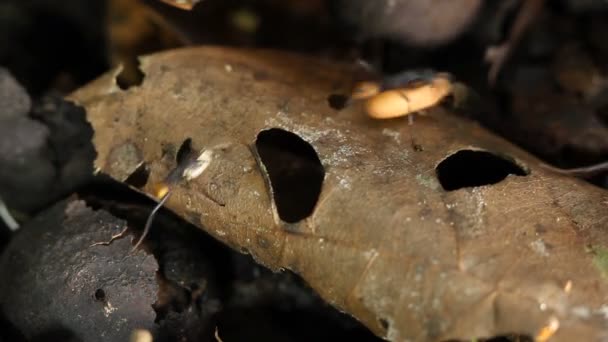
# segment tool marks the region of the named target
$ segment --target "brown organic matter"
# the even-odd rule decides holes
[[[133,144],[151,171],[145,191],[164,178],[175,163],[171,158],[163,158],[163,145],[178,146],[189,137],[195,150],[226,143],[226,148],[214,152],[214,159],[203,176],[176,187],[167,207],[237,250],[252,254],[256,260],[274,270],[290,269],[298,274],[328,302],[354,316],[377,334],[393,341],[433,341],[477,338],[514,333],[535,336],[548,326],[560,325],[550,341],[593,341],[603,339],[607,330],[605,298],[608,293],[608,193],[582,181],[554,173],[538,166],[538,160],[473,123],[437,106],[410,126],[402,119],[379,121],[368,118],[359,103],[336,112],[328,104],[328,96],[351,90],[349,67],[286,53],[206,47],[170,51],[143,58],[140,66],[146,76],[142,84],[123,91],[115,84],[116,69],[70,96],[85,107],[95,132],[96,167],[122,181],[125,175],[114,174],[110,154],[125,144]],[[273,128],[291,132],[312,146],[325,172],[320,194],[311,215],[292,224],[281,221],[273,194],[272,169],[263,163],[256,150],[256,136]],[[436,167],[448,158],[455,162],[448,187],[437,178]],[[288,140],[274,147],[299,155]],[[281,169],[287,178],[295,162]],[[307,157],[303,165],[317,160]]]

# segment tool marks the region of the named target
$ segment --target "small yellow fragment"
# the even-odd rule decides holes
[[[144,329],[135,329],[131,334],[130,338],[130,342],[153,342],[153,337],[149,330]]]
[[[169,192],[170,188],[168,184],[164,182],[156,183],[153,187],[153,196],[159,199],[166,195]]]
[[[538,333],[535,338],[535,342],[545,342],[549,340],[555,333],[559,328],[559,320],[555,317],[551,317],[547,325],[542,328]]]

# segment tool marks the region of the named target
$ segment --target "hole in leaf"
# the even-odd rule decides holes
[[[176,157],[176,162],[177,164],[181,164],[189,157],[192,152],[192,138],[188,138],[184,140],[184,141],[180,146],[177,152]]]
[[[532,342],[535,340],[528,335],[520,334],[507,334],[505,335],[501,335],[488,338],[475,338],[468,340],[448,340],[443,342],[468,342],[472,341],[481,342]]]
[[[381,327],[386,331],[387,331],[389,327],[389,323],[386,319],[382,318],[381,317],[378,321]]]
[[[133,86],[137,86],[141,85],[143,81],[145,76],[140,68],[140,64],[139,59],[136,58],[132,59],[123,61],[122,69],[120,73],[116,76],[116,83],[121,89],[126,90]]]
[[[104,290],[100,288],[95,291],[94,296],[95,300],[100,301],[104,301],[106,297],[105,291]]]
[[[125,183],[139,189],[144,187],[147,183],[149,178],[150,173],[150,169],[146,163],[141,163],[134,172],[125,179]]]
[[[320,194],[325,172],[318,156],[313,147],[295,134],[281,129],[273,128],[259,133],[256,140],[256,147],[261,160],[267,171],[270,181],[276,206],[280,217],[284,222],[294,223],[308,217],[313,211]]]
[[[521,176],[525,176],[529,173],[512,161],[486,151],[461,150],[444,159],[436,168],[437,177],[440,183],[445,190],[450,191],[466,187],[474,187],[495,184],[503,180],[510,174]]]
[[[346,95],[340,94],[331,94],[328,98],[328,103],[331,108],[335,110],[340,110],[346,107],[348,101],[348,97]]]

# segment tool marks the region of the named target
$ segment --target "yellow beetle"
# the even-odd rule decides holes
[[[364,107],[369,116],[376,119],[386,119],[395,118],[412,114],[434,106],[440,103],[444,98],[452,93],[452,83],[450,75],[446,73],[440,73],[427,69],[407,71],[384,78],[380,81],[365,81],[355,84],[350,96],[351,100],[365,100]]]

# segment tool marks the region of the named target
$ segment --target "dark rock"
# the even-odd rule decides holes
[[[386,38],[417,46],[435,46],[450,42],[466,30],[475,18],[483,2],[476,0],[432,1],[420,0],[386,0],[378,1],[356,0],[329,0],[330,10],[339,26],[343,29],[345,34],[353,36],[358,36],[363,39],[372,38]]]
[[[0,308],[10,322],[30,339],[76,341],[127,341],[132,331],[137,328],[154,329],[155,312],[151,305],[156,301],[158,286],[156,279],[157,264],[154,257],[143,252],[131,253],[131,240],[129,236],[115,240],[109,245],[90,246],[95,242],[108,241],[111,235],[121,231],[127,226],[125,222],[102,210],[96,211],[86,207],[83,201],[64,201],[39,215],[22,228],[9,245],[0,259]]]
[[[42,99],[33,109],[32,117],[44,123],[50,129],[50,135],[48,140],[49,146],[53,153],[52,161],[58,168],[58,179],[59,183],[56,188],[56,192],[64,194],[71,192],[76,187],[89,180],[93,172],[93,163],[96,153],[92,144],[93,130],[87,120],[84,108],[80,107],[57,96],[50,96]]]
[[[31,105],[31,101],[26,91],[13,77],[8,70],[0,67],[0,120],[25,116],[30,111]]]
[[[154,220],[149,233],[140,247],[154,255],[159,265],[157,280],[159,286],[158,297],[153,306],[157,314],[155,321],[157,325],[154,335],[155,341],[207,341],[212,340],[215,327],[214,317],[221,308],[224,299],[228,280],[224,272],[229,272],[230,265],[227,248],[197,228],[187,223],[166,209],[161,208]],[[106,208],[114,215],[126,219],[133,230],[142,230],[150,213],[150,199],[121,184],[99,176],[80,194],[94,205]]]
[[[92,142],[93,131],[86,119],[84,109],[58,97],[50,96],[35,104],[31,117],[19,117],[0,121],[0,194],[9,208],[25,212],[37,211],[71,192],[91,179],[93,172],[93,163],[95,152]]]
[[[31,120],[26,117],[1,120],[0,127],[0,195],[6,202],[9,207],[24,210],[39,206],[41,201],[47,202],[57,173],[53,164],[49,158],[49,150],[47,146],[47,140],[49,136],[49,130],[46,126],[39,122]]]

